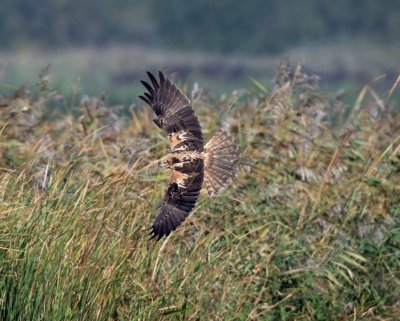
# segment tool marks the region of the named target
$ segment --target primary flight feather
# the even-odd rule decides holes
[[[150,234],[158,240],[174,231],[186,218],[195,206],[204,182],[208,191],[209,195],[215,195],[228,185],[236,172],[235,162],[239,155],[238,147],[231,136],[221,129],[217,133],[205,146],[201,127],[188,98],[168,79],[159,71],[158,79],[148,71],[151,84],[141,80],[148,92],[139,97],[152,107],[157,117],[153,122],[165,132],[171,144],[172,152],[163,159],[162,164],[173,170],[167,191],[161,205],[161,209],[152,226]]]

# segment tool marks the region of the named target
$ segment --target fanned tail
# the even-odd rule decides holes
[[[204,167],[205,176],[204,180],[209,195],[215,195],[228,186],[235,175],[237,169],[234,163],[238,158],[239,154],[238,146],[235,143],[234,138],[230,136],[221,128],[204,147],[205,161],[205,169]]]

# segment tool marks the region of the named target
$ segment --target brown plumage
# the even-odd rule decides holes
[[[221,129],[216,134],[205,146],[202,131],[198,120],[190,104],[190,100],[168,79],[160,72],[158,81],[149,71],[148,74],[151,84],[141,81],[149,92],[139,97],[152,107],[157,117],[153,122],[165,132],[171,144],[172,153],[163,159],[163,164],[172,169],[172,173],[168,188],[160,207],[160,211],[151,228],[150,234],[158,240],[174,231],[186,218],[195,206],[204,182],[205,182],[209,195],[215,195],[229,184],[236,172],[235,162],[240,154],[233,138]]]
[[[229,136],[226,132],[220,129],[206,145],[204,148],[205,162],[205,182],[209,195],[216,195],[230,184],[236,172],[236,166],[234,163],[237,159],[239,154],[238,147],[235,143],[233,137]]]

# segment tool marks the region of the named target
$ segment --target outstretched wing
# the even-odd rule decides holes
[[[158,81],[149,71],[147,73],[151,81],[152,85],[144,81],[141,81],[148,91],[139,97],[152,107],[157,116],[154,120],[155,124],[162,129],[166,133],[171,145],[173,151],[185,150],[186,151],[202,151],[204,143],[203,137],[200,125],[194,111],[190,105],[190,101],[170,80],[165,78],[160,70]]]
[[[173,170],[169,186],[164,199],[161,204],[161,209],[154,223],[151,227],[151,231],[148,235],[152,235],[151,239],[155,237],[159,240],[164,236],[168,236],[173,231],[183,222],[195,206],[203,184],[204,176],[204,164],[202,159],[192,160],[191,171],[187,171],[183,166],[183,170]]]

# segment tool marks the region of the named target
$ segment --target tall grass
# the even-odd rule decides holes
[[[394,112],[390,96],[396,85],[383,97],[366,86],[353,106],[347,106],[331,94],[319,90],[314,76],[305,74],[300,65],[293,69],[284,61],[278,69],[271,87],[254,80],[254,87],[216,100],[200,88],[192,92],[192,101],[208,138],[220,126],[227,127],[237,137],[241,151],[238,175],[231,187],[218,197],[210,198],[202,194],[198,205],[185,223],[169,237],[157,243],[147,240],[147,230],[155,216],[169,178],[169,173],[147,165],[169,151],[168,141],[152,123],[150,109],[135,108],[126,116],[120,107],[106,106],[105,99],[67,97],[52,89],[46,71],[41,74],[40,95],[32,95],[22,86],[13,96],[0,98],[0,151],[0,312],[2,320],[396,320],[400,312],[400,115]],[[56,113],[60,105],[68,111],[67,115]]]

